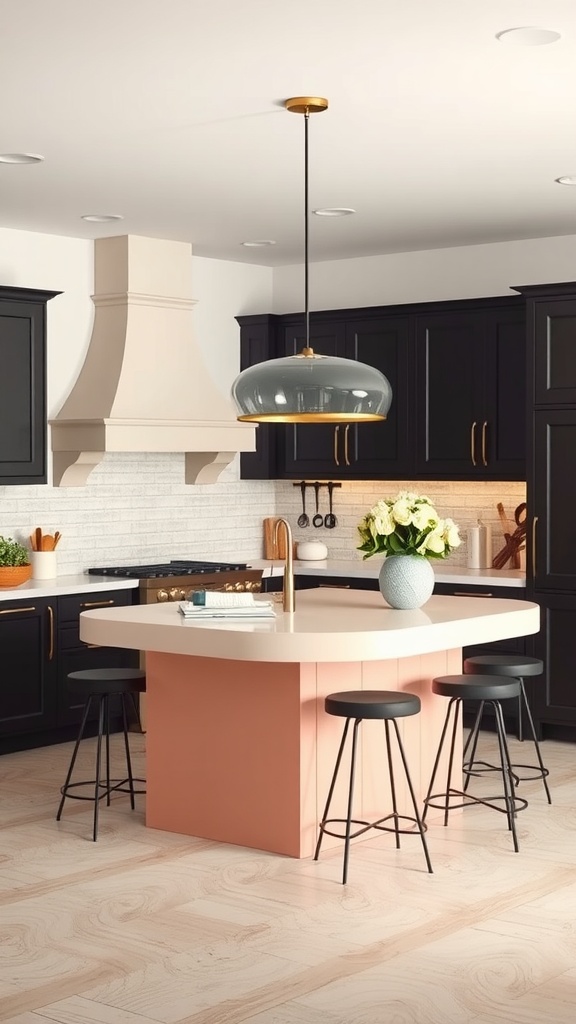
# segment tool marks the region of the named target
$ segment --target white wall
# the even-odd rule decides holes
[[[576,280],[576,235],[423,251],[316,263],[310,266],[310,309],[327,309],[513,294],[510,286]],[[304,301],[302,266],[276,268],[274,275],[274,312],[281,313],[302,310]]]
[[[234,318],[247,312],[256,313],[270,313],[272,301],[273,272],[271,268],[193,257],[192,266],[193,297],[198,300],[194,313],[195,334],[214,380],[223,393],[229,396],[231,384],[239,371],[239,328]]]

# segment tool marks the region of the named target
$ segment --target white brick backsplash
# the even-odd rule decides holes
[[[214,560],[245,560],[263,557],[263,517],[283,514],[292,525],[295,539],[322,539],[332,558],[362,558],[357,549],[357,521],[379,498],[406,488],[428,494],[441,514],[453,516],[465,540],[467,529],[475,524],[479,515],[493,527],[494,553],[503,545],[496,504],[501,500],[511,520],[516,506],[526,498],[524,483],[479,482],[475,483],[429,482],[344,482],[334,492],[334,510],[339,522],[334,530],[297,527],[301,491],[289,481],[239,481],[237,458],[216,484],[185,486],[182,454],[109,454],[91,476],[87,485],[79,488],[54,488],[48,485],[0,487],[0,534],[28,543],[29,533],[38,525],[46,532],[62,531],[62,539],[58,548],[59,574],[77,573],[92,565],[129,564],[160,561],[178,557]],[[449,556],[454,565],[466,565],[466,543]],[[307,492],[307,512],[314,513],[313,488]],[[328,509],[326,488],[322,488],[320,501],[323,515]]]

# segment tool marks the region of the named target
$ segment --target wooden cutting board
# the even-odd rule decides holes
[[[278,544],[274,539],[274,530],[276,521],[276,517],[268,517],[263,520],[264,540],[264,558],[274,560],[284,560],[286,556],[285,529],[281,528],[278,535]]]

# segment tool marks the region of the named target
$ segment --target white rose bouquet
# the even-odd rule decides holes
[[[380,499],[363,518],[357,527],[362,542],[357,548],[365,553],[364,559],[377,554],[396,555],[417,555],[429,558],[444,558],[461,543],[458,527],[451,518],[441,519],[427,496],[402,490],[393,499]]]

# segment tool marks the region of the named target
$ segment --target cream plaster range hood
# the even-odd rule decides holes
[[[185,483],[212,483],[238,452],[255,450],[255,427],[238,422],[232,400],[219,392],[206,367],[194,338],[191,290],[191,245],[184,243],[126,235],[95,240],[95,320],[86,359],[70,395],[51,424],[54,486],[82,486],[106,452],[185,452]]]

